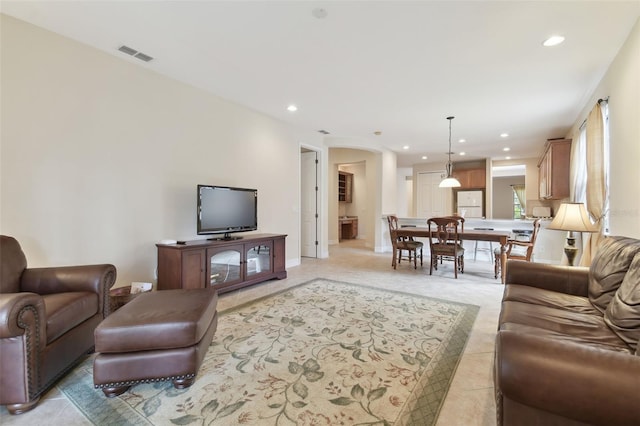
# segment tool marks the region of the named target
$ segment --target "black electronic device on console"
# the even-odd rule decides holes
[[[231,236],[231,233],[257,230],[257,190],[253,189],[208,185],[197,185],[197,235],[222,234],[222,237],[215,237],[210,239],[218,239],[229,240],[242,238],[237,236]]]

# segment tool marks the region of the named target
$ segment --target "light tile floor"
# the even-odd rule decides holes
[[[330,247],[330,257],[326,259],[315,259],[303,258],[300,266],[288,269],[288,278],[284,280],[274,280],[220,296],[218,308],[220,310],[320,277],[344,281],[478,305],[480,310],[438,419],[437,426],[492,426],[496,424],[492,376],[492,368],[494,343],[503,287],[493,276],[493,267],[488,254],[479,253],[476,261],[468,254],[465,264],[465,272],[456,280],[453,276],[452,262],[446,262],[429,277],[429,258],[427,253],[423,267],[416,270],[404,260],[395,271],[391,266],[391,253],[375,253],[364,247],[361,240],[346,240],[340,244]],[[4,407],[0,407],[0,422],[3,426],[16,425],[86,425],[90,424],[69,400],[54,387],[43,398],[38,406],[30,412],[17,416],[10,416]]]

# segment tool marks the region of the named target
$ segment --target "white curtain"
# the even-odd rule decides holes
[[[526,210],[526,202],[525,185],[521,184],[514,184],[516,185],[512,185],[513,190],[515,193],[522,208],[521,210],[523,215],[525,214]]]
[[[586,124],[586,207],[591,216],[599,227],[599,232],[586,235],[583,245],[583,254],[580,262],[580,266],[589,266],[593,255],[604,232],[604,216],[606,212],[608,183],[606,159],[605,126],[601,104],[597,103],[589,114]]]

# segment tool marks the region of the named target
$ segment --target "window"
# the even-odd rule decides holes
[[[522,219],[520,218],[524,216],[523,210],[516,192],[514,188],[513,195],[513,218],[516,219]]]

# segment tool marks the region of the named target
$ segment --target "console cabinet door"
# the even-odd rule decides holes
[[[186,251],[182,254],[182,288],[189,289],[193,289],[202,288],[203,286],[205,274],[205,250],[192,250]]]
[[[207,269],[208,284],[212,287],[221,288],[244,281],[243,267],[244,253],[243,245],[239,244],[237,245],[225,246],[217,248],[207,248],[207,255],[208,260]]]
[[[245,279],[249,280],[262,275],[271,274],[273,269],[272,261],[273,241],[261,241],[254,244],[249,244],[245,245],[245,257],[246,275]]]
[[[273,272],[281,278],[286,278],[286,254],[285,237],[273,239]]]

